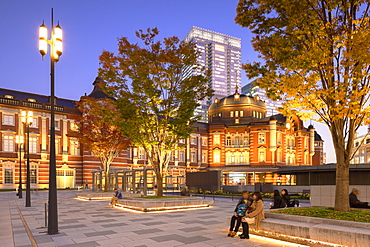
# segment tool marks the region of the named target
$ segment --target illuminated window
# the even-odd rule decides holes
[[[72,131],[78,131],[78,126],[75,122],[71,122],[70,125],[71,132]]]
[[[282,162],[282,151],[279,147],[279,149],[277,149],[277,162]]]
[[[225,52],[225,47],[223,45],[215,44],[215,49],[216,51]]]
[[[180,150],[179,153],[179,161],[181,162],[185,162],[185,151],[184,150]]]
[[[179,139],[179,143],[182,144],[186,143],[185,142],[185,139]]]
[[[207,150],[203,150],[202,153],[202,163],[207,163]]]
[[[221,162],[220,157],[221,159],[220,155],[220,151],[221,150],[218,149],[214,150],[213,155],[213,162],[215,163],[219,163]]]
[[[197,143],[197,138],[195,137],[191,137],[191,143],[192,145],[196,145]]]
[[[29,153],[33,153],[33,154],[37,153],[38,143],[38,137],[30,137],[29,140]]]
[[[139,159],[144,160],[145,160],[146,157],[144,149],[140,148],[139,151]]]
[[[14,184],[14,165],[10,164],[6,164],[4,165],[3,166],[3,183],[6,184]]]
[[[231,152],[227,151],[229,152],[226,152],[226,164],[230,164],[231,162]]]
[[[244,111],[240,111],[240,117],[243,117],[244,113]]]
[[[281,146],[282,142],[282,133],[278,132],[277,135],[277,144],[280,144]]]
[[[56,154],[60,154],[61,153],[60,150],[60,139],[58,138],[56,139],[55,140],[55,148]]]
[[[32,98],[27,98],[27,101],[30,102],[37,102],[37,100]]]
[[[2,142],[3,147],[3,151],[8,152],[14,152],[14,136],[12,135],[3,135]]]
[[[37,128],[38,126],[38,118],[36,117],[37,118],[33,118],[32,123],[30,125],[31,128]]]
[[[258,152],[259,163],[260,162],[265,162],[266,160],[266,150],[264,148],[260,148]]]
[[[5,125],[9,125],[14,126],[15,121],[14,119],[14,115],[7,114],[3,114],[3,119],[2,124]]]
[[[249,136],[248,135],[244,135],[244,146],[249,146]]]
[[[216,145],[220,145],[220,135],[214,135],[213,138],[213,144]]]
[[[244,154],[244,162],[247,164],[251,163],[250,162],[250,155],[249,151],[245,151]]]
[[[230,117],[234,117],[234,111],[230,111]]]
[[[60,121],[59,120],[55,120],[54,124],[55,122],[55,129],[59,130],[60,128]],[[49,128],[51,128],[51,122],[49,118]]]
[[[71,140],[70,143],[70,154],[73,155],[80,155],[80,146],[78,141],[76,140]]]
[[[208,142],[207,144],[208,138],[206,137],[202,137],[202,146],[207,146]]]
[[[265,133],[259,133],[258,138],[258,142],[259,144],[263,144],[266,143],[265,137]]]
[[[10,99],[14,99],[14,96],[12,95],[4,95],[4,98]]]
[[[235,145],[238,146],[240,145],[240,138],[237,134],[237,136],[235,136]]]
[[[226,141],[226,146],[231,146],[231,137],[229,136],[227,136]]]
[[[30,183],[33,184],[37,184],[38,178],[37,180],[38,170],[38,166],[36,165],[31,165],[30,168]]]
[[[239,117],[239,111],[235,111],[235,117]]]
[[[196,151],[191,151],[191,155],[190,159],[191,157],[191,162],[197,162],[196,155]]]

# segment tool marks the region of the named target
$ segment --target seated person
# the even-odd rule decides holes
[[[368,202],[363,202],[358,199],[357,195],[360,193],[358,189],[357,188],[353,188],[352,192],[349,195],[350,207],[359,208],[370,208],[368,204]]]
[[[122,199],[122,194],[116,187],[114,190],[115,193],[114,193],[110,203],[110,205],[115,206],[118,200],[121,199]]]
[[[245,216],[246,212],[248,208],[252,203],[253,200],[249,192],[245,191],[243,192],[242,193],[242,197],[238,202],[238,204],[237,204],[230,222],[230,226],[229,231],[227,236],[232,237],[236,236],[241,224],[242,217]]]
[[[188,186],[185,186],[181,191],[181,196],[190,196],[190,195],[189,191]]]
[[[272,206],[271,204],[271,209],[283,208],[285,207],[285,203],[278,190],[274,190],[274,198],[273,196],[274,202]]]

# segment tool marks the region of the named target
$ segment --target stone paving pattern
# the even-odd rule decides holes
[[[252,235],[250,241],[238,238],[230,238],[226,236],[228,228],[228,219],[232,214],[236,202],[229,199],[216,199],[212,207],[203,209],[154,213],[139,213],[110,207],[107,201],[82,201],[74,198],[76,191],[58,191],[58,209],[60,234],[50,235],[45,234],[46,228],[39,228],[44,226],[44,204],[47,200],[47,191],[40,192],[31,194],[32,200],[32,207],[25,208],[25,199],[19,199],[15,196],[15,192],[0,192],[0,208],[1,212],[0,221],[0,247],[14,246],[19,247],[32,246],[16,207],[15,202],[21,211],[39,247],[51,247],[58,246],[63,247],[122,246],[150,247],[183,246],[194,246],[198,247],[215,246],[259,246],[263,247],[282,246],[299,246],[294,244],[266,239]]]

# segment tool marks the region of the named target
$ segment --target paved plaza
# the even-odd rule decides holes
[[[58,191],[59,235],[47,235],[43,227],[45,223],[44,210],[48,192],[43,191],[32,194],[32,207],[26,208],[24,199],[19,199],[15,196],[15,192],[0,192],[0,199],[0,247],[15,247],[32,246],[48,247],[61,246],[79,246],[83,247],[100,246],[135,246],[139,247],[194,246],[198,247],[205,246],[259,246],[263,247],[282,246],[300,246],[289,243],[252,235],[250,240],[227,237],[228,220],[234,209],[236,202],[229,199],[216,199],[212,207],[203,209],[153,213],[138,213],[109,207],[107,201],[83,201],[75,199],[75,191]],[[269,204],[268,200],[265,205]]]

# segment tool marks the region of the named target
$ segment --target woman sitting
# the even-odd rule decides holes
[[[250,195],[247,191],[243,191],[245,192],[242,192],[242,196],[238,202],[238,204],[237,204],[230,222],[230,226],[229,231],[227,236],[232,237],[234,237],[237,233],[239,229],[241,222],[242,217],[245,216],[246,212],[248,208],[252,203],[252,199]]]
[[[243,234],[239,236],[242,239],[249,239],[249,226],[246,219],[244,218],[255,218],[255,230],[259,232],[261,221],[265,219],[264,214],[264,203],[261,196],[260,192],[256,192],[253,196],[253,200],[254,200],[251,206],[251,210],[243,217],[242,222],[243,230]]]
[[[294,199],[293,200],[291,199],[290,198],[288,191],[285,189],[283,189],[281,195],[282,193],[282,197],[285,204],[285,207],[295,207],[295,206],[299,207],[299,201]]]
[[[270,208],[272,209],[283,208],[285,207],[285,203],[278,190],[274,190],[274,198],[273,196],[274,201],[273,205]]]

